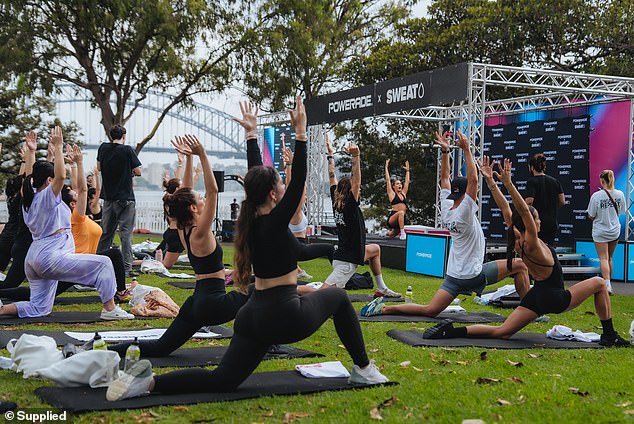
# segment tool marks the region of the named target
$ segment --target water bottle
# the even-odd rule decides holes
[[[408,285],[405,295],[405,303],[413,303],[413,290],[411,284],[409,287]]]
[[[163,253],[161,249],[157,249],[155,252],[155,260],[162,262],[163,258]]]
[[[95,332],[95,335],[93,339],[93,350],[105,350],[107,349],[106,344],[102,338],[98,333],[99,332]]]
[[[127,349],[125,356],[125,361],[124,372],[126,372],[136,363],[140,360],[140,349],[138,339],[136,336],[133,342]]]

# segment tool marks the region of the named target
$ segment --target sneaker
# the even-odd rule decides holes
[[[380,372],[378,368],[375,364],[374,360],[370,360],[369,365],[363,368],[353,364],[348,382],[350,384],[357,384],[361,385],[374,384],[380,384],[389,382],[389,379]]]
[[[545,315],[540,315],[542,316],[538,316],[533,322],[540,323],[546,323],[550,321],[550,320],[549,316]]]
[[[126,278],[131,277],[138,277],[139,275],[139,273],[131,270],[132,271],[127,271],[125,272],[125,276]]]
[[[81,292],[86,291],[94,291],[96,290],[95,287],[76,284],[76,285],[73,286],[73,290]]]
[[[129,302],[132,298],[132,296],[129,290],[127,288],[123,293],[115,292],[114,298],[114,302],[117,303],[125,303]]]
[[[115,306],[114,310],[107,311],[103,308],[99,317],[103,320],[113,320],[134,319],[135,316],[125,311],[119,306]]]
[[[401,231],[399,235],[399,239],[402,240],[406,240],[406,233],[403,231]]]
[[[386,287],[386,289],[382,290],[377,288],[375,291],[375,296],[380,297],[384,296],[385,297],[391,297],[398,298],[402,297],[402,294],[394,291]]]
[[[143,359],[133,365],[120,377],[112,382],[108,387],[106,397],[108,401],[115,401],[140,396],[148,393],[150,385],[153,379],[152,366],[150,361]]]
[[[607,290],[609,294],[609,295],[613,295],[613,289],[610,281],[606,281],[606,284]]]
[[[308,280],[313,279],[313,276],[309,275],[305,270],[300,270],[302,271],[298,273],[297,277],[299,278],[308,279]]]
[[[384,307],[385,306],[383,297],[377,297],[367,304],[359,311],[362,316],[368,317],[377,315],[381,315]]]
[[[600,338],[599,345],[609,347],[615,346],[613,347],[629,347],[630,343],[619,335],[616,331],[611,337],[610,335],[602,334]]]
[[[453,329],[453,323],[450,319],[446,319],[432,327],[426,330],[423,335],[423,338],[428,339],[443,339],[450,338],[448,334],[449,330]]]

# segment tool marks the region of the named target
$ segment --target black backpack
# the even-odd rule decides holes
[[[362,273],[364,274],[354,273],[353,275],[348,281],[345,286],[346,291],[347,290],[373,289],[374,283],[372,278],[369,272]]]

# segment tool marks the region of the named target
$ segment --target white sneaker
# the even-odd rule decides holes
[[[381,289],[377,288],[375,291],[375,295],[387,297],[401,298],[402,294],[394,291],[386,287],[385,289]]]
[[[309,275],[305,270],[300,271],[297,276],[298,278],[309,279],[307,280],[313,279],[313,276]]]
[[[375,364],[374,360],[370,360],[369,365],[364,368],[360,368],[359,366],[353,365],[351,370],[351,374],[348,380],[348,383],[353,384],[360,384],[364,385],[369,384],[379,384],[389,382],[389,379],[380,372],[378,368]]]
[[[608,293],[611,295],[613,294],[613,291],[611,283],[612,282],[605,280]]]
[[[119,306],[117,304],[113,310],[109,311],[102,309],[100,316],[101,320],[113,320],[134,319],[135,316],[125,311]]]
[[[120,377],[112,382],[108,387],[106,397],[108,401],[115,401],[140,396],[148,393],[150,385],[153,379],[152,366],[149,360],[142,359],[133,365]]]
[[[399,239],[401,240],[405,240],[406,238],[406,233],[403,231],[401,231],[399,235]]]
[[[96,290],[95,287],[76,284],[76,285],[73,286],[73,289],[76,291],[82,292],[87,291],[94,291]]]

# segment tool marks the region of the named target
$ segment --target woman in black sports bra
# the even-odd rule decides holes
[[[603,333],[599,344],[606,346],[630,346],[629,342],[620,337],[613,327],[611,315],[611,303],[604,280],[598,276],[580,282],[566,290],[564,285],[562,268],[553,249],[538,238],[541,223],[536,209],[528,206],[511,181],[512,162],[505,158],[503,170],[498,163],[499,173],[494,173],[507,189],[516,208],[512,215],[512,226],[508,229],[507,250],[507,258],[509,265],[516,253],[520,254],[529,272],[533,276],[535,283],[522,300],[520,304],[500,326],[474,325],[466,327],[454,328],[450,319],[446,320],[424,332],[424,337],[432,339],[463,337],[486,338],[509,338],[541,315],[548,313],[559,313],[573,309],[590,297],[594,296],[595,309],[601,321]]]
[[[387,224],[390,229],[389,236],[394,237],[398,236],[402,239],[405,239],[405,234],[403,229],[405,224],[405,218],[407,210],[407,196],[410,180],[410,170],[409,161],[405,161],[405,184],[403,185],[400,179],[391,179],[389,171],[389,166],[390,158],[385,161],[385,176],[387,187],[388,198],[391,205],[391,209],[387,217]]]
[[[222,249],[211,230],[211,225],[215,214],[218,189],[214,176],[203,146],[195,136],[186,135],[185,137],[177,137],[176,150],[186,156],[186,165],[181,188],[170,194],[166,194],[164,199],[167,212],[176,222],[180,238],[186,246],[190,263],[196,275],[196,287],[193,295],[188,298],[182,306],[178,315],[160,339],[140,342],[141,355],[150,357],[167,356],[182,345],[203,326],[226,323],[234,318],[237,312],[247,302],[247,295],[237,289],[226,294],[224,280],[225,276]],[[192,190],[193,177],[191,155],[198,155],[202,166],[206,192],[204,197]],[[130,343],[122,343],[108,348],[123,355]]]

